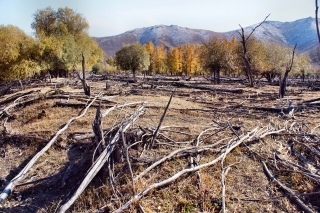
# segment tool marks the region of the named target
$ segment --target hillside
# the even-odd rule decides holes
[[[297,49],[303,52],[311,50],[314,46],[318,45],[318,42],[316,32],[316,24],[314,18],[309,17],[309,18],[302,19],[291,22],[287,22],[267,21],[262,25],[255,31],[254,36],[260,40],[265,41],[272,41],[280,43],[289,46],[294,46],[297,42]],[[238,34],[238,30],[228,32],[223,34],[229,39]],[[251,32],[252,29],[258,25],[256,24],[245,28],[246,32]]]
[[[142,44],[152,41],[156,45],[162,44],[168,47],[176,47],[188,43],[199,44],[204,41],[209,39],[210,37],[217,36],[225,37],[229,39],[234,36],[238,36],[238,29],[230,32],[216,32],[208,30],[194,29],[187,28],[174,25],[168,26],[162,25],[148,27],[135,29],[115,36],[103,37],[95,38],[98,43],[105,53],[107,57],[115,54],[116,51],[120,49],[123,44],[129,44],[138,41]],[[289,22],[266,21],[262,26],[258,28],[254,34],[255,37],[263,41],[274,41],[289,46],[294,46],[297,42],[299,51],[303,52],[312,50],[318,44],[317,41],[315,19],[311,17]],[[246,27],[245,31],[250,32],[257,24]]]
[[[138,41],[142,44],[152,41],[156,45],[163,44],[166,48],[173,47],[183,45],[187,43],[191,43],[198,44],[214,36],[223,36],[223,34],[207,30],[193,29],[178,26],[174,25],[169,26],[163,25],[159,25],[155,26],[135,29],[124,33],[119,35],[107,37],[95,38],[99,45],[103,49],[107,56],[113,55],[121,48],[123,44],[129,44]]]

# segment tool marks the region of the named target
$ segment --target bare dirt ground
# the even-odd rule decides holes
[[[13,86],[0,99],[0,186],[1,192],[27,166],[30,161],[55,135],[72,118],[84,113],[83,117],[74,120],[56,139],[53,144],[15,184],[14,188],[7,198],[0,203],[0,212],[59,212],[61,207],[70,199],[83,181],[87,172],[101,153],[95,140],[92,127],[99,104],[101,104],[102,120],[101,125],[107,146],[127,121],[141,109],[141,115],[116,141],[115,150],[101,170],[66,212],[224,212],[320,212],[320,206],[320,109],[320,92],[312,90],[306,86],[289,85],[285,99],[278,99],[278,87],[262,84],[252,89],[239,82],[226,79],[218,86],[201,77],[186,80],[174,81],[157,79],[139,80],[135,83],[128,83],[114,79],[98,80],[90,79],[91,97],[85,96],[80,83],[75,80],[55,79],[50,83],[37,82],[29,83],[23,90],[18,86]],[[98,93],[102,93],[90,107],[84,110]],[[165,114],[166,106],[174,90],[172,100]],[[290,113],[289,100],[291,100],[294,111]],[[107,115],[102,115],[113,107]]]

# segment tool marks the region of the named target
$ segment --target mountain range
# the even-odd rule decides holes
[[[100,47],[104,50],[106,57],[112,56],[121,48],[123,44],[129,44],[137,41],[143,44],[152,41],[156,46],[162,44],[167,48],[180,46],[188,43],[199,44],[215,36],[230,39],[234,36],[239,37],[239,29],[227,32],[216,32],[208,30],[186,28],[175,25],[168,26],[164,25],[158,25],[149,27],[141,28],[128,31],[118,35],[106,37],[96,37],[94,38],[98,43]],[[253,35],[259,40],[264,41],[273,41],[288,46],[293,46],[297,43],[297,50],[301,52],[306,52],[310,53],[319,45],[317,37],[315,19],[311,17],[290,22],[266,21],[258,28],[256,30]],[[251,31],[257,24],[243,28],[249,34]]]

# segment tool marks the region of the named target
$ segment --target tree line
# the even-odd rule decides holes
[[[84,60],[84,70],[96,72],[108,71],[131,70],[134,77],[137,71],[142,71],[146,74],[190,75],[211,74],[215,83],[220,83],[220,74],[233,75],[248,74],[243,56],[243,45],[235,37],[230,40],[218,37],[212,38],[199,45],[191,44],[168,48],[161,44],[156,46],[150,41],[143,45],[137,42],[123,46],[113,57],[109,57],[105,62],[103,51],[96,42],[88,35],[89,24],[83,16],[69,8],[60,8],[55,11],[50,7],[37,11],[33,14],[34,19],[31,26],[34,31],[34,36],[29,36],[17,27],[0,25],[0,74],[0,81],[7,81],[25,78],[29,76],[46,74],[48,72],[54,77],[66,75],[68,71],[81,69]],[[287,66],[290,61],[291,53],[291,48],[272,42],[260,42],[252,36],[246,43],[246,58],[251,67],[249,74],[258,77],[264,77],[271,82],[277,77],[284,75]],[[311,59],[307,54],[301,53],[295,55],[290,75],[304,77],[312,74]]]
[[[234,37],[230,40],[218,37],[213,37],[200,45],[188,44],[177,47],[167,48],[161,44],[156,46],[150,41],[143,45],[137,42],[128,45],[124,45],[120,50],[116,52],[115,57],[109,57],[107,60],[107,67],[118,67],[112,70],[132,70],[134,77],[137,70],[143,71],[147,74],[187,75],[187,76],[203,74],[211,74],[215,83],[220,83],[220,75],[237,76],[241,74],[246,74],[245,69],[245,63],[243,59],[243,48],[240,42]],[[257,77],[266,78],[269,82],[273,82],[275,78],[284,75],[287,65],[290,61],[292,52],[292,48],[273,42],[262,42],[252,37],[247,42],[247,58],[251,65],[252,74]],[[302,78],[314,74],[311,65],[312,61],[308,54],[304,53],[300,53],[295,56],[293,66],[290,75]]]
[[[33,16],[34,18],[31,26],[34,31],[34,36],[29,36],[16,26],[8,25],[9,26],[0,25],[0,81],[8,81],[25,78],[31,76],[42,74],[47,72],[56,77],[59,75],[66,75],[68,71],[80,69],[82,65],[82,54],[86,60],[85,66],[86,70],[90,70],[98,64],[103,63],[104,58],[104,54],[102,50],[98,45],[88,34],[89,24],[83,16],[69,8],[60,8],[55,11],[50,7],[41,10],[37,10]]]

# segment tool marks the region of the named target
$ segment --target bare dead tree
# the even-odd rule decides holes
[[[318,5],[318,1],[316,0],[315,1],[316,8],[315,13],[315,18],[316,24],[317,34],[319,42],[320,45],[320,35],[318,23],[318,7],[319,9]]]
[[[245,63],[245,67],[246,67],[245,71],[249,81],[250,86],[253,87],[254,83],[254,77],[252,73],[251,65],[247,56],[247,43],[249,39],[257,28],[261,26],[266,20],[270,15],[269,13],[268,17],[267,15],[264,20],[253,29],[252,30],[250,34],[246,37],[245,34],[243,27],[239,24],[240,28],[241,28],[241,32],[238,32],[241,38],[240,42],[241,42],[243,50],[243,55],[242,57]]]
[[[82,78],[81,78],[79,73],[77,71],[78,76],[82,83],[85,95],[91,96],[90,95],[90,87],[87,83],[86,81],[85,70],[85,58],[82,52]]]
[[[102,125],[101,107],[101,101],[97,109],[95,118],[94,122],[92,126],[95,137],[95,140],[97,148],[98,154],[101,154],[104,149],[105,149],[106,145],[105,141],[104,136]]]
[[[295,51],[297,44],[295,44],[295,45],[292,52],[292,56],[290,62],[287,64],[286,69],[284,76],[282,80],[280,80],[279,94],[279,98],[283,98],[285,94],[287,82],[287,79],[288,75],[292,68],[294,60]]]

